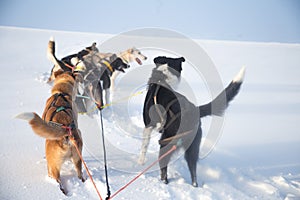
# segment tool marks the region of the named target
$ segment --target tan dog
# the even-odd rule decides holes
[[[72,159],[76,169],[78,177],[83,181],[84,181],[82,174],[82,163],[76,150],[70,140],[74,138],[81,153],[83,144],[80,131],[77,124],[77,109],[73,103],[77,90],[77,85],[80,74],[75,76],[70,72],[57,71],[55,74],[55,81],[51,92],[51,96],[46,103],[42,118],[37,114],[32,112],[19,114],[16,118],[27,120],[36,134],[46,139],[45,147],[48,172],[48,176],[56,180],[59,184],[61,190],[65,195],[67,192],[62,185],[60,177],[60,169],[65,160]],[[72,136],[70,136],[68,131],[63,126],[72,128],[71,130]]]
[[[125,63],[130,63],[135,61],[136,62],[140,65],[142,65],[142,61],[148,60],[146,56],[142,54],[140,50],[134,47],[133,47],[117,54],[117,56],[121,58]],[[110,78],[111,80],[111,90],[114,90],[115,86],[115,81],[117,77],[120,73],[120,71],[115,71]]]

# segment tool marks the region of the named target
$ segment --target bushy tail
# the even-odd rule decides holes
[[[53,37],[52,36],[49,40],[47,50],[47,57],[55,66],[59,66],[61,65],[60,61],[56,58],[55,53],[55,42]]]
[[[228,106],[230,101],[237,95],[243,82],[243,80],[245,72],[245,68],[243,67],[236,76],[226,88],[211,102],[207,104],[199,106],[200,113],[200,117],[204,117],[206,116],[213,115],[222,116]]]
[[[44,138],[52,140],[60,139],[64,136],[67,135],[66,129],[63,128],[55,125],[50,124],[41,119],[40,116],[35,113],[31,112],[26,112],[28,113],[22,113],[16,116],[15,118],[22,119],[28,121],[31,126],[33,131],[38,135]]]

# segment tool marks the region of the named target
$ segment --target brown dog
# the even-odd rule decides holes
[[[84,180],[82,173],[82,163],[75,147],[70,140],[74,138],[80,152],[82,152],[82,148],[83,144],[80,131],[77,124],[77,109],[73,103],[77,90],[77,84],[79,81],[79,75],[74,75],[70,72],[57,71],[55,74],[55,81],[51,92],[51,96],[47,101],[42,118],[37,114],[32,112],[19,114],[16,118],[27,120],[36,134],[46,139],[45,147],[48,172],[48,176],[56,180],[59,184],[61,191],[65,194],[67,193],[61,182],[60,175],[60,169],[65,160],[71,158],[75,166],[79,179]],[[71,128],[72,137],[70,133],[65,127]]]

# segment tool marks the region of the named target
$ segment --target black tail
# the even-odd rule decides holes
[[[207,104],[199,106],[200,114],[200,118],[207,116],[213,115],[222,116],[228,106],[230,101],[237,95],[243,82],[243,78],[245,73],[245,68],[243,67],[238,74],[226,88],[211,102]]]

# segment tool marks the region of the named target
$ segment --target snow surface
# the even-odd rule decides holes
[[[290,44],[195,40],[212,59],[225,85],[229,83],[242,66],[246,65],[246,77],[240,93],[227,110],[221,138],[212,152],[206,157],[198,162],[198,182],[202,183],[202,187],[195,188],[190,185],[190,176],[184,158],[178,153],[179,158],[172,161],[169,167],[170,184],[166,185],[160,182],[157,165],[117,195],[114,199],[233,199],[300,199],[300,95],[300,44]],[[13,118],[18,113],[32,111],[42,114],[45,102],[49,96],[51,86],[45,82],[52,65],[46,58],[46,48],[49,37],[54,36],[57,42],[57,57],[61,57],[77,51],[95,41],[99,44],[113,35],[107,35],[0,27],[0,42],[1,46],[0,63],[2,72],[0,76],[2,97],[0,101],[1,111],[1,137],[0,156],[1,162],[0,177],[0,199],[40,199],[71,199],[98,199],[90,178],[83,183],[76,178],[76,173],[71,163],[65,163],[62,172],[62,179],[68,190],[68,196],[63,195],[54,181],[48,178],[44,149],[44,140],[34,134],[27,123]],[[122,103],[117,104],[104,111],[104,125],[106,138],[110,189],[113,194],[138,174],[146,166],[139,166],[135,163],[141,143],[140,137],[142,128],[141,111],[144,93],[126,100],[129,106],[127,111],[116,112]],[[83,134],[84,144],[83,156],[104,199],[106,196],[106,191],[99,123],[96,118],[80,115],[79,124]],[[197,105],[209,101],[210,97],[201,79],[191,78],[188,69],[184,67],[183,76],[190,84],[193,89],[200,87],[205,89],[198,90],[196,100]],[[152,136],[147,158],[151,161],[157,156],[159,134]],[[150,51],[143,51],[149,58],[146,64],[151,64],[153,57]],[[210,122],[209,118],[203,120],[203,130],[206,131]],[[146,87],[138,84],[132,92],[143,90]],[[126,113],[130,116],[131,124],[122,119]],[[135,79],[128,82],[128,87],[135,84]],[[116,78],[120,81],[127,77],[124,75]],[[134,63],[128,72],[138,67]],[[150,74],[150,70],[144,72],[147,78]]]

